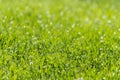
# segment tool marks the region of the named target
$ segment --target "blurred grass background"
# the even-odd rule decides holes
[[[58,0],[4,0],[0,0],[0,79],[7,80],[13,80],[29,79],[34,80],[38,79],[47,80],[49,79],[54,80],[58,79],[59,80],[63,80],[86,79],[104,79],[119,80],[120,74],[120,46],[119,48],[120,42],[120,22],[119,24],[120,18],[120,5],[119,0]]]

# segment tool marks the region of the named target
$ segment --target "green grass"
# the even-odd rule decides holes
[[[119,80],[120,78],[120,0],[0,0],[0,80],[79,80],[77,79],[84,80]]]

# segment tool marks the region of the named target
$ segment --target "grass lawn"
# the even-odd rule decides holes
[[[0,0],[0,80],[120,80],[120,0]]]

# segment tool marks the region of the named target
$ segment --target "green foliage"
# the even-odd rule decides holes
[[[119,24],[120,18],[120,5],[119,0],[61,0],[6,0],[0,0],[0,80],[58,80],[114,80],[120,80],[120,22]]]

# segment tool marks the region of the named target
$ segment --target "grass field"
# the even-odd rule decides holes
[[[120,80],[120,0],[0,0],[0,80]]]

